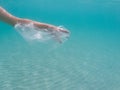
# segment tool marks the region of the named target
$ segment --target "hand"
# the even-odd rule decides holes
[[[49,32],[56,31],[65,33],[69,33],[69,31],[62,28],[60,28],[56,26],[44,23],[42,23],[35,21],[27,19],[21,19],[17,22],[20,23],[25,24],[34,23],[32,24],[38,28],[40,28],[40,30],[43,29],[43,30],[47,29],[51,31]]]
[[[63,34],[68,34],[69,36],[69,31],[60,27],[59,27],[52,25],[38,22],[32,20],[26,19],[21,19],[17,21],[19,22],[17,23],[23,24],[27,24],[32,23],[37,29],[35,30],[43,30],[45,32],[49,32],[54,38],[56,40],[60,43],[62,43],[62,38],[61,38]]]

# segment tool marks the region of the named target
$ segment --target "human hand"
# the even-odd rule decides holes
[[[27,24],[31,23],[36,27],[41,30],[43,30],[48,29],[50,33],[51,32],[56,31],[65,33],[69,33],[69,31],[59,27],[52,25],[48,24],[35,21],[27,19],[21,19],[17,22],[23,24]]]
[[[20,24],[24,24],[22,25],[26,24],[30,24],[34,26],[35,30],[42,31],[48,33],[50,34],[48,35],[50,35],[56,40],[60,43],[64,42],[63,41],[62,38],[67,38],[69,35],[69,31],[61,27],[59,27],[52,25],[44,23],[37,22],[32,20],[26,19],[21,19],[17,22]]]

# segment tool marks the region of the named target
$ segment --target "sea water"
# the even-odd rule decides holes
[[[22,32],[22,34],[14,28],[3,22],[0,22],[0,90],[120,90],[120,30],[120,2],[117,0],[57,0],[22,0],[24,1],[18,0],[0,0],[0,5],[4,7],[8,11],[14,15],[22,18],[26,18],[45,23],[52,24],[56,26],[62,25],[68,29],[71,33],[69,38],[65,42],[60,44],[56,44],[57,41],[50,37],[50,39],[41,41],[41,35],[49,36],[48,33],[40,34],[38,35],[31,33],[33,29],[29,28],[30,32]],[[35,35],[35,41],[28,36]],[[27,38],[23,36],[26,35],[28,34]],[[26,28],[25,26],[21,28]],[[33,42],[31,45],[31,41]],[[50,41],[53,40],[53,42]]]

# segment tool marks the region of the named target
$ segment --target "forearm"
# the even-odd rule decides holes
[[[7,23],[13,26],[18,22],[19,18],[16,17],[7,12],[6,10],[1,7],[0,8],[0,21],[6,22]]]
[[[0,8],[0,21],[2,21],[9,24],[13,26],[17,23],[28,23],[32,22],[37,26],[43,28],[47,28],[51,26],[49,25],[38,22],[26,19],[22,19],[14,16],[9,13],[4,9],[1,7]]]

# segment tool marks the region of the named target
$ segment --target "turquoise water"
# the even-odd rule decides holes
[[[22,0],[24,1],[18,0],[13,1],[11,0],[0,0],[0,5],[2,6],[14,15],[25,18],[25,17],[31,19],[56,25],[62,25],[69,29],[71,33],[70,38],[66,42],[62,44],[50,43],[45,42],[41,43],[36,42],[32,43],[27,42],[14,28],[6,24],[7,23],[0,22],[0,90],[120,90],[120,34],[120,11],[119,13],[120,7],[120,1],[116,0],[76,0],[72,1],[70,0]]]

